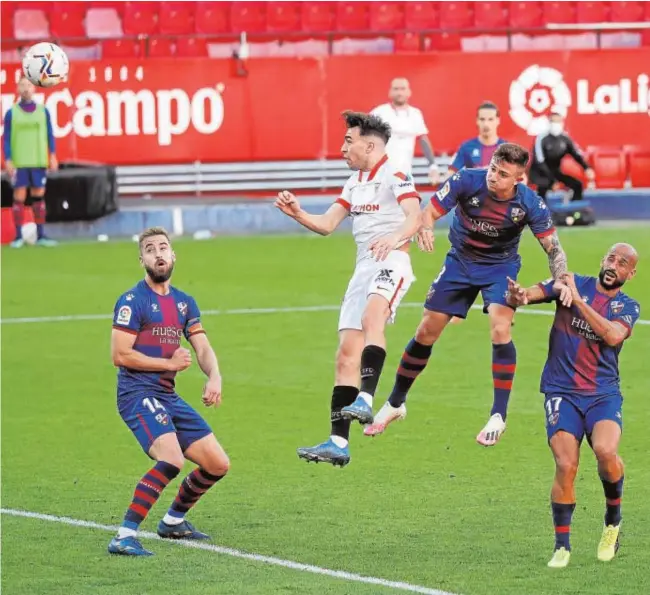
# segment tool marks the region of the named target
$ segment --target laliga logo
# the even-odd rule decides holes
[[[562,73],[552,68],[533,65],[522,72],[518,79],[512,82],[509,90],[510,116],[514,122],[532,136],[537,135],[547,130],[549,121],[548,117],[550,113],[555,112],[566,115],[568,108],[571,104],[571,93],[563,78]]]

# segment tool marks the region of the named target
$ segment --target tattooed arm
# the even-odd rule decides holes
[[[560,243],[557,231],[553,231],[551,234],[537,238],[540,244],[548,256],[550,272],[555,280],[559,280],[564,275],[568,272],[567,265],[567,257]]]

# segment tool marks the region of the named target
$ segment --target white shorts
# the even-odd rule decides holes
[[[340,312],[338,330],[349,329],[362,330],[362,318],[366,307],[368,296],[375,294],[383,296],[389,302],[390,310],[389,322],[394,322],[397,308],[415,279],[413,273],[409,254],[402,251],[393,250],[384,261],[378,262],[371,258],[366,258],[358,262],[344,297]]]

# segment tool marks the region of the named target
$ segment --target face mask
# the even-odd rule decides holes
[[[549,126],[549,131],[551,135],[555,136],[559,136],[563,132],[564,128],[562,123],[558,122],[551,122]]]

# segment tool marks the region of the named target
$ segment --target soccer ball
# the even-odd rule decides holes
[[[66,53],[57,45],[47,42],[40,42],[31,47],[26,53],[22,60],[22,68],[25,75],[34,85],[42,87],[51,87],[56,85],[65,80],[69,71],[69,62]]]

